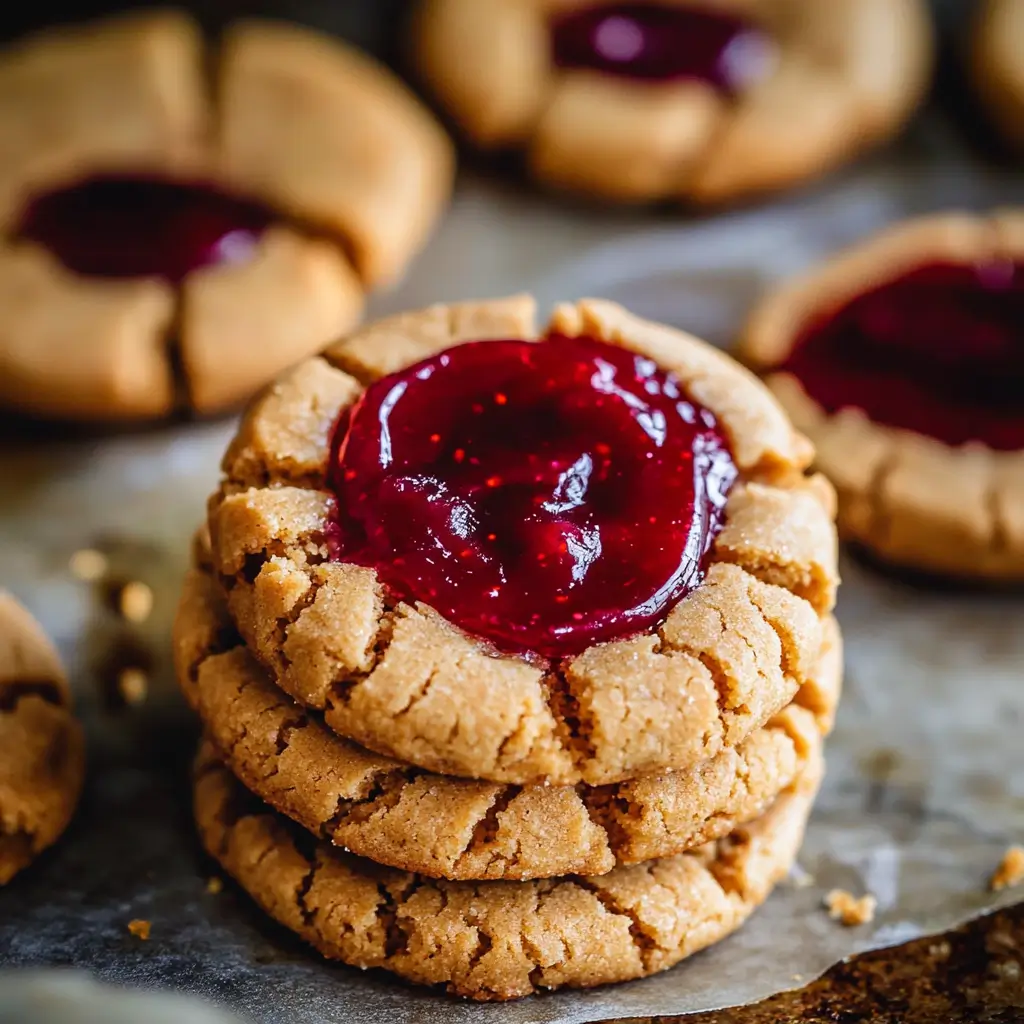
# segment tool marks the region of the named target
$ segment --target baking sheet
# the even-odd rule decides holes
[[[202,994],[258,1022],[555,1024],[692,1011],[745,1002],[806,981],[844,955],[941,929],[1015,898],[988,893],[985,881],[1010,842],[1024,840],[1024,598],[916,590],[847,560],[838,613],[848,645],[846,694],[828,753],[829,770],[800,861],[813,884],[784,886],[737,936],[656,978],[586,993],[557,993],[498,1007],[469,1005],[408,987],[384,974],[325,964],[261,915],[237,888],[212,896],[204,888],[213,868],[193,838],[185,776],[195,733],[170,680],[167,636],[192,529],[199,521],[233,423],[224,421],[158,428],[136,436],[83,436],[82,431],[29,431],[17,423],[0,424],[0,579],[44,622],[66,657],[89,732],[91,771],[80,815],[59,847],[0,894],[0,966],[76,965],[114,982]],[[545,308],[560,299],[600,293],[723,344],[766,283],[899,216],[949,205],[981,209],[1000,202],[1024,203],[1024,179],[963,156],[944,121],[926,119],[902,145],[810,191],[754,209],[697,221],[560,204],[517,187],[469,177],[462,182],[451,216],[403,285],[375,303],[375,314],[431,302],[533,290]],[[68,556],[85,546],[107,550],[117,575],[147,582],[157,595],[153,617],[142,627],[129,629],[108,610],[97,590],[70,577]],[[876,894],[880,907],[873,925],[847,930],[829,920],[819,903],[833,885]],[[112,666],[139,662],[153,672],[151,697],[140,709],[114,710],[105,688]],[[131,918],[152,920],[152,937],[144,944],[126,932]]]

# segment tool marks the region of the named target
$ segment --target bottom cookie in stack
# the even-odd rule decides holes
[[[831,725],[841,679],[841,642],[833,620],[827,620],[820,669],[792,704],[739,746],[686,771],[598,787],[511,786],[437,775],[369,752],[337,736],[278,689],[235,633],[217,581],[197,569],[187,577],[175,631],[175,660],[180,683],[207,729],[196,773],[196,816],[205,847],[269,914],[299,934],[325,955],[359,967],[382,967],[419,983],[445,986],[453,993],[481,1000],[514,998],[542,988],[582,987],[635,978],[666,968],[738,928],[794,861],[822,770],[822,737]]]
[[[735,931],[787,873],[796,859],[821,773],[809,771],[781,795],[764,815],[721,840],[678,855],[617,868],[601,876],[567,876],[529,881],[445,881],[388,868],[320,842],[255,799],[219,761],[211,744],[204,743],[196,764],[195,815],[203,846],[267,913],[330,958],[361,968],[380,967],[420,984],[445,986],[449,992],[478,1000],[505,1000],[560,987],[587,987],[633,979],[663,970]]]

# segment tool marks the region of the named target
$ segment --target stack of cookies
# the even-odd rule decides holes
[[[541,989],[618,982],[662,970],[736,930],[793,865],[822,772],[822,740],[831,725],[841,682],[841,640],[831,615],[837,583],[832,491],[805,470],[814,453],[761,383],[726,357],[695,339],[595,300],[558,308],[547,331],[538,331],[530,298],[431,307],[371,325],[290,372],[250,407],[223,461],[224,478],[198,537],[174,632],[177,678],[205,730],[195,774],[195,815],[205,848],[267,912],[327,956],[360,967],[376,967],[474,999],[510,999]]]

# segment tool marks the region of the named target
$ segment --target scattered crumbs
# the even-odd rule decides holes
[[[84,582],[94,582],[100,580],[106,575],[108,568],[108,559],[100,550],[86,548],[78,550],[73,553],[69,561],[69,571],[78,579]]]
[[[849,927],[857,926],[869,923],[873,921],[877,905],[876,897],[870,893],[866,894],[858,899],[847,891],[840,889],[833,889],[824,897],[824,903],[832,919],[840,920],[843,925]]]
[[[126,583],[121,589],[118,595],[117,602],[118,609],[123,618],[134,623],[141,623],[148,619],[152,611],[154,600],[153,593],[150,587],[141,581],[134,580]]]
[[[996,891],[1015,886],[1024,882],[1024,847],[1015,845],[1008,848],[996,870],[990,880],[990,889]]]
[[[949,942],[944,939],[929,946],[928,951],[930,956],[936,959],[944,960],[950,957],[952,950]]]
[[[206,886],[206,892],[211,895],[216,895],[222,892],[223,888],[223,882],[221,878],[217,876],[213,876],[208,879]]]
[[[796,973],[790,976],[793,982],[802,982],[804,977],[801,973]]]
[[[126,667],[119,672],[117,678],[117,689],[121,699],[127,705],[139,705],[146,699],[148,691],[148,677],[145,671],[136,667]]]
[[[151,924],[150,920],[140,919],[133,919],[128,924],[128,931],[134,936],[142,941],[146,941],[150,938]]]

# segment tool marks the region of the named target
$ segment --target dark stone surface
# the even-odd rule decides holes
[[[855,1024],[1003,1024],[1024,1021],[1024,903],[982,918],[941,936],[922,939],[891,949],[865,954],[832,968],[826,975],[802,989],[773,997],[756,1005],[680,1017],[637,1018],[628,1024],[670,1024],[679,1020],[689,1024]]]

